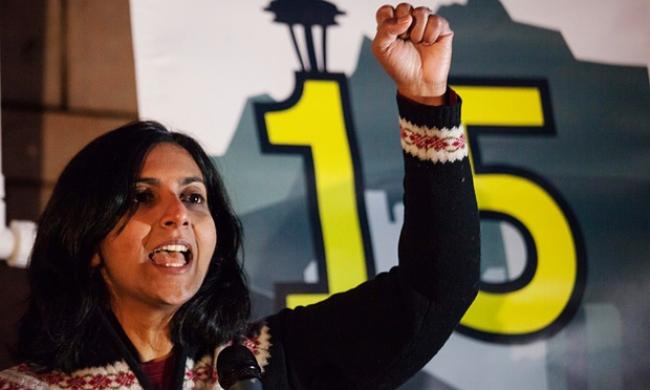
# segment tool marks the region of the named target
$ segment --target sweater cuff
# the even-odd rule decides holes
[[[461,161],[467,157],[468,153],[464,131],[460,123],[461,99],[452,89],[448,89],[446,96],[447,105],[441,106],[430,106],[418,103],[398,94],[397,100],[400,117],[400,131],[402,147],[406,153],[424,161],[430,161],[434,163],[440,163]]]

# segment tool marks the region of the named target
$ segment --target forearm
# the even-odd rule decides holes
[[[430,299],[439,307],[443,307],[460,318],[476,295],[479,279],[479,259],[480,255],[479,220],[465,138],[460,123],[460,100],[451,90],[446,97],[450,105],[438,107],[428,107],[398,96],[402,145],[404,150],[405,171],[404,188],[405,217],[399,246],[400,272],[403,282]]]

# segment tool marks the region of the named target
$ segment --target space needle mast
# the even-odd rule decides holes
[[[327,53],[326,49],[327,41],[327,28],[333,25],[337,25],[336,16],[346,14],[333,4],[324,0],[273,0],[265,10],[275,14],[275,22],[286,24],[288,25],[293,45],[298,57],[303,72],[327,73]],[[308,63],[303,59],[302,52],[297,41],[295,29],[295,25],[302,25],[304,29],[304,34]],[[320,26],[322,30],[321,48],[322,56],[319,68],[319,62],[317,58],[313,32],[314,26]]]

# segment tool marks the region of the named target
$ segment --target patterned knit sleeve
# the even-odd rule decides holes
[[[334,295],[322,302],[293,310],[286,309],[268,318],[271,340],[270,359],[264,388],[329,389],[394,389],[416,373],[443,345],[476,295],[479,276],[479,220],[465,138],[460,123],[460,99],[452,90],[447,95],[449,105],[440,107],[425,106],[398,96],[400,134],[405,163],[404,194],[405,216],[399,246],[399,265],[349,291]]]
[[[480,247],[478,214],[464,130],[460,122],[461,99],[450,89],[447,95],[449,106],[435,107],[424,106],[398,95],[398,104],[400,115],[400,133],[405,165],[404,192],[405,216],[399,244],[400,273],[406,283],[422,294],[432,299],[456,316],[461,316],[474,298],[478,289]]]

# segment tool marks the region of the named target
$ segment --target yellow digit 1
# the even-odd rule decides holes
[[[355,178],[355,172],[345,112],[342,97],[346,83],[343,75],[331,75],[316,79],[304,79],[299,73],[295,95],[287,102],[277,105],[261,106],[268,144],[309,148],[313,166],[314,183],[319,222],[313,224],[321,228],[323,253],[327,280],[327,291],[323,293],[288,294],[286,298],[286,307],[311,304],[324,299],[330,294],[345,291],[367,280],[366,251],[364,244],[364,228],[360,220],[359,207],[365,207],[359,198]]]
[[[481,163],[474,158],[475,184],[480,212],[509,216],[525,228],[532,239],[533,251],[537,256],[536,266],[528,282],[511,291],[481,291],[461,322],[461,330],[484,339],[512,341],[518,338],[539,334],[549,329],[568,311],[572,310],[570,303],[581,293],[581,286],[577,286],[582,273],[575,235],[568,218],[557,200],[542,184],[533,179],[534,174],[526,178],[520,173],[524,170],[512,171],[492,169],[483,174]],[[534,86],[482,86],[460,85],[455,88],[463,98],[463,115],[465,126],[504,127],[519,130],[544,127],[545,123],[540,87]],[[477,143],[473,142],[473,156],[478,156]]]

